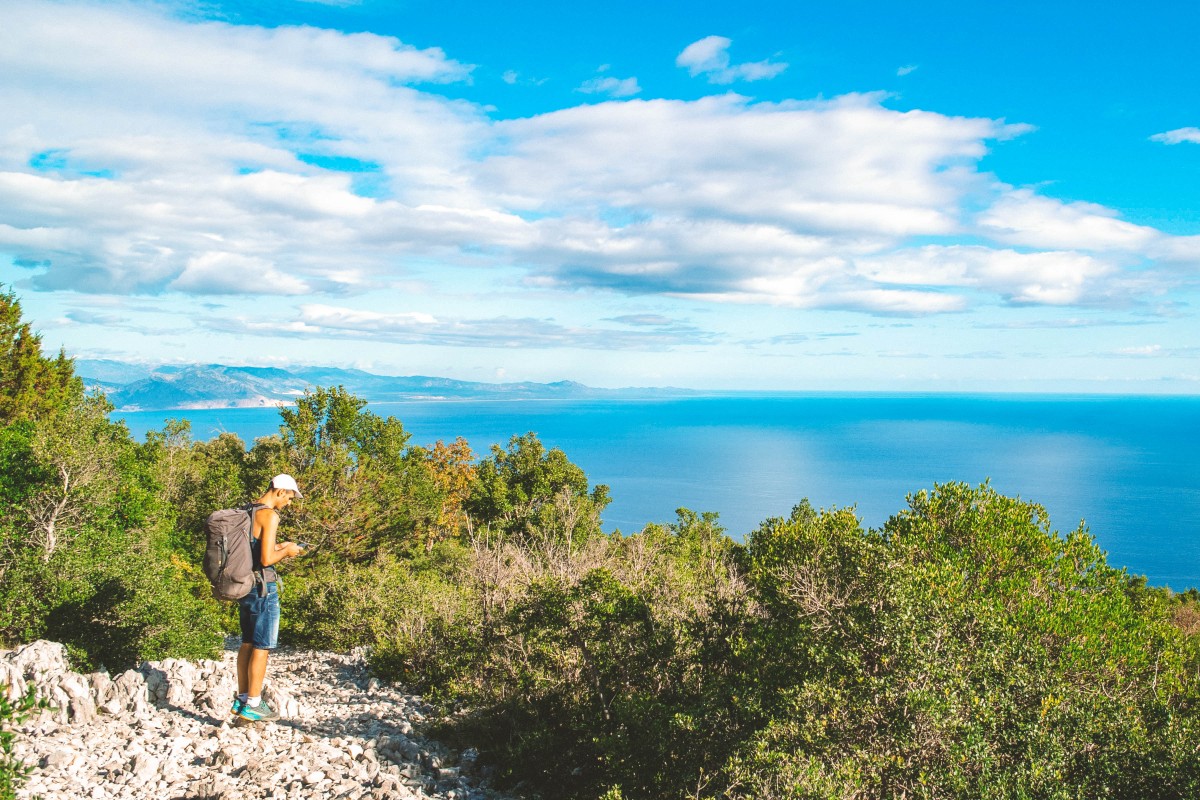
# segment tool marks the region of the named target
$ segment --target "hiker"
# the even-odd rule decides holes
[[[276,538],[280,511],[302,495],[294,478],[287,474],[279,474],[273,478],[268,489],[255,503],[250,537],[256,586],[239,600],[239,613],[242,641],[237,660],[238,692],[230,712],[241,720],[250,722],[278,719],[280,714],[261,697],[269,654],[277,645],[280,611],[278,592],[278,577],[272,565],[282,560],[300,555],[304,550],[295,542],[277,543]]]

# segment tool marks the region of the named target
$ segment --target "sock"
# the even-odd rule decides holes
[[[237,697],[238,701],[243,703],[247,702],[248,698],[248,694],[243,692],[244,693],[239,693]]]
[[[261,700],[261,696],[251,696],[246,699],[246,705],[252,708],[259,707]]]

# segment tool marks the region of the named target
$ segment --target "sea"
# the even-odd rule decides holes
[[[371,412],[400,419],[417,445],[465,437],[479,456],[521,434],[534,431],[546,446],[560,448],[597,484],[608,484],[613,500],[604,513],[604,529],[634,533],[648,523],[674,522],[678,508],[717,513],[728,534],[740,540],[768,517],[784,517],[805,497],[818,508],[853,507],[866,527],[878,527],[905,506],[908,495],[944,482],[989,483],[999,492],[1038,503],[1048,511],[1053,528],[1065,534],[1083,523],[1107,554],[1109,564],[1146,577],[1150,584],[1180,591],[1200,585],[1200,397],[953,395],[788,394],[699,396],[652,399],[443,400],[371,403]],[[139,440],[170,418],[190,419],[194,438],[207,439],[227,430],[248,441],[278,432],[280,417],[274,408],[115,413]]]

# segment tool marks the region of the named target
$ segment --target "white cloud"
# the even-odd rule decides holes
[[[232,294],[299,295],[309,293],[311,289],[304,281],[280,271],[275,265],[263,259],[225,252],[209,252],[190,258],[182,273],[167,288],[194,294]]]
[[[682,346],[712,343],[717,336],[697,327],[678,322],[631,329],[564,325],[552,319],[503,316],[484,318],[440,318],[424,312],[383,312],[319,304],[303,304],[294,319],[231,319],[215,318],[202,321],[206,326],[218,330],[244,330],[266,336],[313,338],[341,338],[392,343],[494,348],[572,348],[602,350],[667,350]]]
[[[1066,202],[1036,195],[1031,190],[1015,190],[1007,193],[978,217],[978,225],[990,237],[1003,243],[1043,248],[1074,249],[1089,251],[1142,251],[1166,237],[1159,231],[1120,220],[1116,212],[1096,204],[1080,202]]]
[[[1154,344],[1153,345],[1137,346],[1119,348],[1116,352],[1117,355],[1125,356],[1144,357],[1152,357],[1164,355],[1162,345]]]
[[[897,76],[903,77],[910,74],[918,69],[918,65],[906,65],[897,69]]]
[[[604,94],[617,98],[629,97],[640,93],[641,89],[636,78],[620,79],[610,76],[596,77],[584,82],[576,91],[591,94]]]
[[[927,246],[900,251],[859,261],[856,268],[861,275],[878,284],[899,284],[907,286],[956,287],[979,289],[998,294],[1008,302],[1017,304],[1060,305],[1111,300],[1107,279],[1118,272],[1113,265],[1081,253],[1056,251],[1028,253],[977,246]]]
[[[1012,134],[1013,128],[987,120],[955,118],[924,112],[894,112],[881,107],[878,96],[851,96],[809,103],[751,103],[735,94],[692,101],[653,100],[581,106],[526,119],[500,122],[496,130],[508,144],[479,166],[480,180],[516,206],[539,210],[577,205],[651,209],[658,214],[700,219],[727,218],[785,225],[799,232],[879,235],[887,237],[950,233],[959,229],[958,205],[966,194],[984,187],[972,164],[986,153],[985,140]]]
[[[305,323],[313,325],[353,330],[367,330],[382,331],[409,330],[416,327],[436,325],[438,321],[433,315],[420,312],[398,313],[383,313],[350,309],[317,304],[309,304],[301,307],[301,318]]]
[[[706,75],[710,83],[725,85],[740,81],[754,81],[773,78],[787,69],[788,63],[764,61],[731,65],[728,50],[733,42],[728,38],[714,35],[703,38],[687,46],[676,58],[676,65],[687,68],[692,76]]]
[[[1148,255],[1165,263],[1172,266],[1181,266],[1193,270],[1200,268],[1200,234],[1190,236],[1182,236],[1160,237],[1153,247],[1148,250]]]
[[[0,106],[7,110],[0,134],[0,247],[22,260],[52,263],[34,282],[43,288],[138,292],[199,291],[206,285],[188,272],[190,260],[210,252],[228,252],[288,265],[289,273],[313,291],[341,291],[354,284],[345,276],[393,271],[396,255],[458,248],[466,231],[522,224],[474,194],[463,176],[469,149],[488,134],[482,111],[411,88],[413,82],[463,79],[470,71],[436,49],[417,50],[387,37],[303,28],[266,29],[217,23],[187,23],[129,6],[17,3],[0,7]]]
[[[1183,143],[1196,143],[1200,144],[1200,128],[1194,127],[1185,127],[1157,134],[1150,137],[1151,140],[1171,145]]]
[[[0,7],[0,252],[13,256],[37,288],[134,294],[229,292],[250,274],[266,275],[281,294],[339,295],[412,280],[410,264],[423,265],[419,279],[438,290],[449,285],[437,272],[449,266],[501,271],[508,281],[547,290],[596,288],[634,295],[659,294],[718,303],[756,303],[798,308],[849,308],[884,314],[956,313],[981,302],[1081,305],[1132,302],[1192,273],[1178,268],[1172,278],[1144,267],[1149,257],[1175,267],[1200,263],[1200,237],[1169,237],[1095,204],[1065,202],[1005,186],[978,169],[991,141],[1022,134],[1028,126],[885,107],[881,94],[766,104],[732,94],[696,100],[610,100],[512,120],[492,121],[483,108],[428,92],[420,83],[465,79],[471,71],[436,49],[417,50],[389,37],[318,30],[185,22],[133,5],[12,3]],[[754,65],[729,66],[729,40],[710,36],[685,49],[679,64],[709,76]],[[592,331],[512,321],[473,326],[535,341],[591,341]],[[401,316],[345,322],[392,336],[419,323]],[[283,322],[297,335],[343,329],[313,315]],[[637,81],[599,74],[593,90],[621,94]],[[669,331],[647,330],[618,340],[659,346]],[[974,246],[928,248],[928,237],[973,237]],[[452,323],[432,323],[444,342],[458,341]]]

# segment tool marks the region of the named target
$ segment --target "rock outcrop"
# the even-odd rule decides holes
[[[282,720],[245,727],[231,726],[229,712],[236,685],[236,643],[229,645],[221,661],[190,662],[173,659],[145,664],[116,676],[100,673],[83,675],[70,671],[63,645],[41,641],[10,651],[0,651],[0,682],[14,700],[31,684],[53,707],[17,727],[16,755],[35,769],[17,797],[50,800],[137,798],[208,800],[321,800],[325,799],[374,800],[434,797],[449,800],[482,800],[501,797],[488,787],[487,774],[477,769],[474,750],[456,753],[422,736],[421,729],[432,709],[419,699],[370,677],[361,656],[281,649],[272,654],[264,696],[281,712]]]

